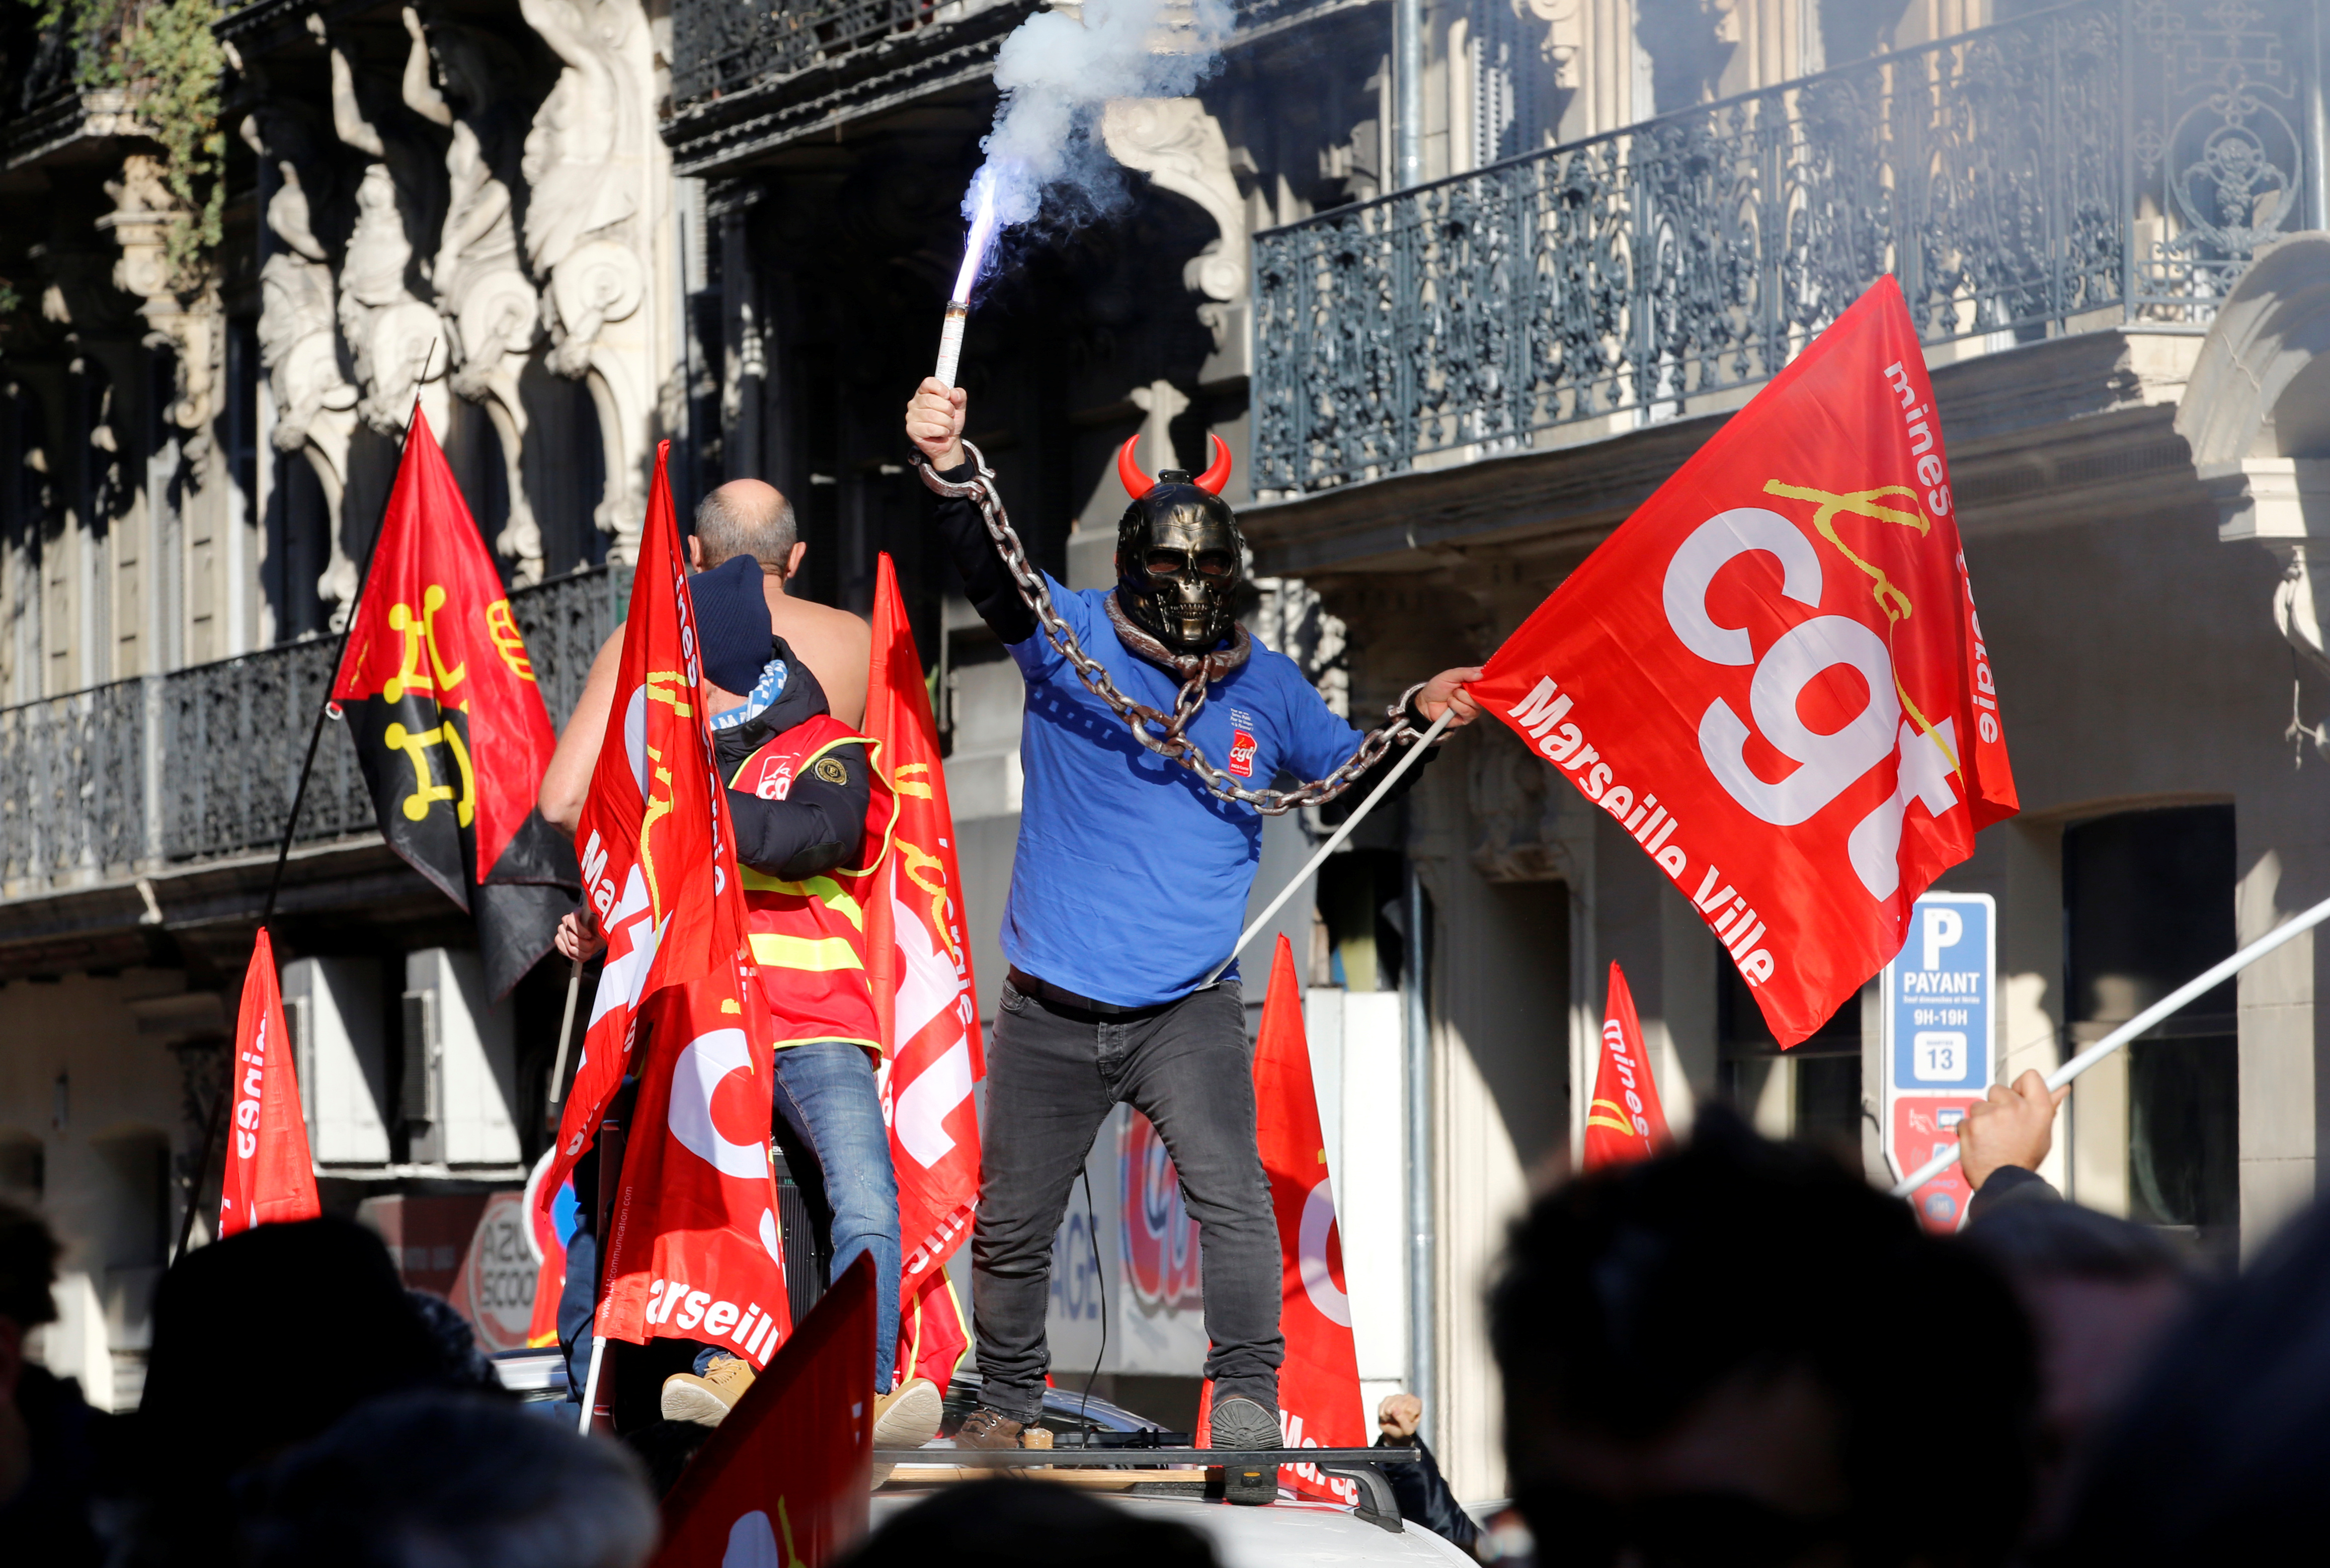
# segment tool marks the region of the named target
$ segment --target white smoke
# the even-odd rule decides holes
[[[988,158],[964,197],[963,214],[973,222],[972,254],[966,256],[966,278],[980,265],[999,233],[1044,216],[1073,224],[1114,210],[1126,200],[1122,172],[1101,143],[1099,114],[1115,99],[1183,97],[1216,71],[1235,20],[1229,0],[1086,0],[1079,16],[1062,10],[1040,11],[1024,22],[1002,43],[993,77],[1003,99],[982,148]]]

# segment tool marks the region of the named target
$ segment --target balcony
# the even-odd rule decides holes
[[[1897,275],[1928,345],[1982,338],[1994,347],[2101,328],[2200,333],[2258,249],[2308,223],[2306,116],[2312,43],[2300,7],[2277,18],[2219,0],[2089,0],[1511,160],[1264,232],[1255,238],[1254,476],[1260,499],[1286,501],[1397,474],[1569,443],[1739,404],[1883,272]]]
[[[160,675],[129,679],[0,711],[0,902],[26,900],[274,850],[280,838],[315,712],[336,666],[341,639],[327,637]],[[628,576],[596,568],[513,591],[509,600],[554,723],[572,711],[598,647],[623,615]],[[334,725],[320,747],[295,843],[311,844],[374,835],[374,809],[345,726]]]

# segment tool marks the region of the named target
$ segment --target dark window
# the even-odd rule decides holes
[[[1744,1115],[1753,1119],[1769,1093],[1785,1094],[1789,1137],[1831,1148],[1857,1169],[1860,1164],[1862,1114],[1861,1039],[1859,996],[1852,996],[1810,1037],[1785,1053],[1780,1051],[1749,987],[1727,954],[1719,954],[1719,1093]],[[1785,1073],[1785,1081],[1775,1085],[1773,1073]]]
[[[2232,807],[2207,806],[2124,813],[2077,824],[2065,830],[2062,858],[2066,916],[2067,995],[2074,1047],[2088,1044],[2235,949],[2236,857]],[[2227,1229],[2238,1223],[2238,1038],[2235,983],[2228,981],[2128,1045],[2128,1212],[2141,1222],[2201,1230]]]

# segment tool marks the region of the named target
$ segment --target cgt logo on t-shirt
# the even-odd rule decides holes
[[[1252,778],[1258,745],[1254,731],[1254,722],[1249,714],[1234,709],[1229,713],[1234,729],[1227,767],[1230,773],[1241,778]]]

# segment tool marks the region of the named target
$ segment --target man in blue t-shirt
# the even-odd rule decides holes
[[[1048,1360],[1045,1338],[1051,1242],[1096,1131],[1115,1102],[1129,1101],[1155,1126],[1174,1162],[1200,1236],[1216,1448],[1277,1448],[1281,1251],[1256,1146],[1252,1053],[1236,968],[1203,986],[1236,942],[1260,852],[1261,817],[1251,806],[1217,798],[1188,770],[1145,749],[1042,630],[969,501],[943,499],[938,516],[971,601],[1010,652],[1027,684],[1021,822],[1001,940],[1010,968],[995,1025],[982,1131],[982,1185],[972,1254],[981,1401],[955,1440],[967,1447],[1009,1448],[1037,1420]],[[1283,655],[1254,643],[1233,616],[1245,554],[1233,512],[1217,498],[1229,472],[1226,449],[1204,475],[1140,473],[1127,442],[1118,469],[1133,498],[1120,526],[1115,588],[1075,592],[1047,581],[1058,616],[1124,695],[1168,715],[1201,660],[1207,675],[1204,704],[1183,733],[1237,785],[1260,790],[1283,775],[1320,779],[1350,759],[1363,741]],[[907,407],[905,432],[942,478],[960,483],[975,473],[961,447],[965,393],[929,379]],[[1461,685],[1482,672],[1459,667],[1420,685],[1405,701],[1409,722],[1419,732],[1450,706],[1459,725],[1477,711]],[[1269,1500],[1276,1472],[1266,1469],[1231,1490],[1235,1500]],[[1397,746],[1352,787],[1356,801],[1399,759]]]

